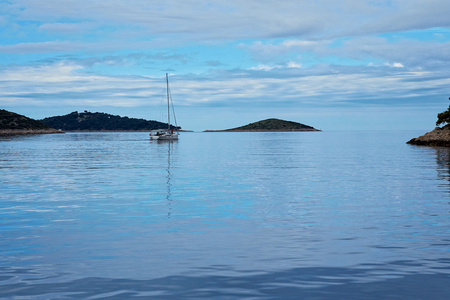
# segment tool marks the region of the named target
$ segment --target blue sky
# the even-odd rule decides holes
[[[450,92],[450,3],[446,0],[344,0],[340,1],[328,0],[307,1],[295,0],[266,1],[262,0],[226,1],[185,0],[181,1],[115,0],[104,1],[88,0],[18,0],[0,1],[0,107],[37,119],[87,110],[148,119],[159,119],[164,96],[165,72],[169,73],[178,124],[185,129],[197,130],[230,128],[273,117],[304,123],[325,130],[368,129],[413,129],[428,130],[434,128],[437,114],[448,107]]]

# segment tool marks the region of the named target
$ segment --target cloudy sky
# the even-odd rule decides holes
[[[178,124],[185,129],[200,130],[229,128],[272,117],[304,123],[325,130],[368,129],[433,129],[437,114],[448,107],[450,94],[450,2],[446,0],[276,0],[181,0],[165,1],[143,0],[0,0],[0,107],[37,119],[87,110],[148,119],[159,119],[165,90],[165,72],[169,73]]]

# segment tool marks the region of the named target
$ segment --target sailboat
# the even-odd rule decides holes
[[[167,98],[167,102],[168,128],[166,129],[162,129],[152,130],[150,134],[150,139],[155,140],[178,140],[178,132],[174,131],[173,127],[171,130],[170,119],[170,107],[171,99],[169,86],[168,75],[166,72],[166,84]],[[173,105],[172,103],[172,108],[174,117],[175,125],[175,129],[177,129],[176,118],[174,112]]]

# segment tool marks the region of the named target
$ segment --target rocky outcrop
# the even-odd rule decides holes
[[[418,145],[431,146],[435,146],[450,147],[450,125],[446,125],[445,127],[437,127],[432,131],[425,134],[419,137],[411,139],[411,140],[407,142],[407,144]]]
[[[27,117],[15,113],[0,109],[0,135],[5,135],[28,134],[41,134],[58,133],[62,133],[62,131],[56,130],[43,123]]]
[[[46,134],[65,133],[62,131],[58,130],[50,128],[51,129],[0,129],[0,135],[16,135],[35,134]]]

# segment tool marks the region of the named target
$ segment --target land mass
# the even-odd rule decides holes
[[[6,110],[0,109],[0,135],[5,135],[28,134],[43,134],[58,133],[62,133],[62,131],[57,130],[41,122],[27,117],[16,113],[11,112]]]
[[[417,138],[414,138],[407,142],[407,144],[429,146],[433,146],[450,147],[450,105],[447,110],[437,114],[437,118],[436,125],[437,127],[433,130]],[[440,127],[442,125],[446,126]]]
[[[419,137],[411,139],[411,140],[407,142],[407,144],[418,145],[429,146],[433,146],[450,147],[450,125],[447,125],[443,127],[437,127],[433,130]]]
[[[93,113],[88,111],[80,112],[76,111],[66,115],[50,117],[40,120],[49,126],[66,131],[149,131],[162,128],[166,128],[168,127],[167,123],[163,123],[157,121],[125,117],[120,117],[120,116],[97,112]],[[180,130],[182,127],[176,127],[171,125],[171,128],[175,130]]]
[[[204,132],[274,132],[297,131],[321,131],[313,127],[303,124],[295,122],[277,119],[275,118],[268,119],[256,122],[243,126],[230,129],[222,130],[207,130]]]

